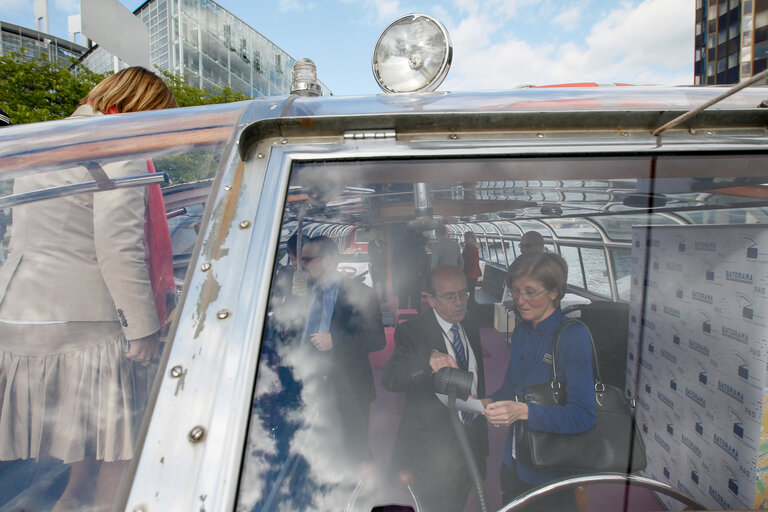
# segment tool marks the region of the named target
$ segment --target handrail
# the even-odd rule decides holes
[[[31,191],[7,196],[0,198],[0,209],[13,207],[33,202],[76,194],[99,191],[104,189],[104,185],[94,180],[55,187]],[[115,178],[108,180],[115,188],[124,188],[166,183],[169,181],[167,173],[155,173]]]
[[[502,508],[498,512],[515,512],[523,509],[531,503],[545,495],[582,486],[588,484],[627,484],[648,489],[654,491],[660,492],[679,501],[688,507],[697,510],[705,510],[704,505],[667,484],[648,478],[636,475],[619,473],[596,473],[561,479],[541,485],[532,489],[521,495]]]

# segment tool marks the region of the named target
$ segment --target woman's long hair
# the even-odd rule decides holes
[[[113,109],[120,113],[175,108],[177,105],[173,94],[161,78],[154,73],[142,67],[137,66],[124,69],[105,79],[95,86],[81,102],[83,104],[90,104],[95,111],[106,113]]]

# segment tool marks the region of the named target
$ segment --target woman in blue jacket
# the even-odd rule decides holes
[[[560,310],[560,301],[565,293],[568,266],[563,258],[553,253],[536,253],[519,256],[510,266],[506,281],[522,322],[517,325],[512,335],[509,362],[501,388],[484,401],[485,409],[484,413],[490,423],[496,427],[508,427],[508,436],[504,447],[500,477],[503,503],[507,503],[526,490],[562,476],[527,465],[517,455],[517,443],[521,422],[527,422],[527,428],[531,430],[567,434],[583,432],[595,426],[592,352],[588,330],[581,324],[570,324],[562,330],[558,349],[557,372],[565,383],[567,400],[564,406],[546,406],[516,401],[528,387],[552,380],[552,348],[554,335],[560,325],[567,319]],[[569,502],[573,502],[569,492]]]

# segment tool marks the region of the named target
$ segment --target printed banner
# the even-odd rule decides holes
[[[766,381],[768,306],[768,227],[760,225],[633,227],[632,274],[628,352],[627,392],[637,400],[637,422],[642,431],[647,450],[648,466],[644,475],[667,483],[713,509],[755,508],[768,497],[768,480],[758,464],[766,438],[762,434],[766,422],[763,409]]]

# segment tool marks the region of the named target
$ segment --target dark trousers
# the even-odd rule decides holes
[[[568,490],[540,498],[524,509],[525,511],[538,512],[572,512],[577,510],[573,490]],[[515,470],[502,463],[500,474],[500,480],[503,506],[513,500],[519,495],[536,486],[523,481],[518,476]]]
[[[467,277],[467,288],[469,292],[469,299],[468,303],[471,305],[476,305],[475,295],[475,291],[477,284],[478,278],[471,278]]]

